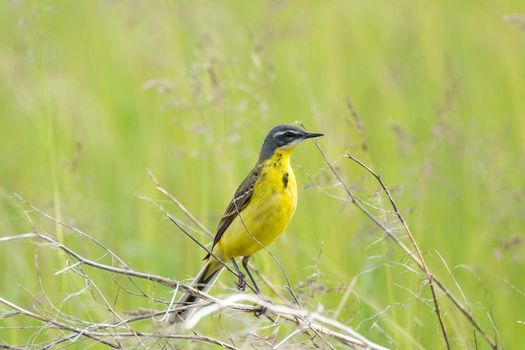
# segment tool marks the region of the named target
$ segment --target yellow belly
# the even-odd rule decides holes
[[[297,184],[289,160],[289,155],[281,155],[278,159],[270,158],[263,168],[259,179],[255,185],[253,194],[249,204],[233,221],[223,235],[217,245],[215,250],[226,259],[239,256],[249,256],[269,245],[286,229],[295,211],[297,202]]]

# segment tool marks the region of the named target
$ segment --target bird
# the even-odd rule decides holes
[[[320,137],[322,133],[309,132],[295,125],[279,125],[272,128],[264,139],[259,156],[258,161],[239,186],[219,222],[211,248],[203,259],[206,263],[194,279],[191,286],[203,292],[208,292],[229,260],[232,264],[238,276],[237,288],[244,291],[247,283],[245,275],[238,266],[235,258],[242,258],[242,264],[253,285],[255,293],[260,294],[260,290],[249,268],[248,263],[251,256],[272,243],[284,232],[293,217],[297,204],[297,184],[290,161],[291,156],[298,144],[305,140]],[[186,292],[177,302],[177,310],[172,313],[168,320],[170,324],[184,322],[192,313],[194,303],[198,302],[198,297],[191,293]]]

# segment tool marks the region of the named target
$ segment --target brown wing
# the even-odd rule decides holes
[[[261,172],[262,164],[258,163],[250,172],[237,189],[232,200],[229,204],[219,223],[211,250],[214,248],[219,241],[226,230],[230,225],[238,214],[249,204],[254,190],[255,184],[259,177]],[[211,255],[208,253],[204,259],[208,258]]]

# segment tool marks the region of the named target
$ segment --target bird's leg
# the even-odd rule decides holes
[[[243,257],[242,264],[248,275],[253,284],[255,291],[258,296],[262,298],[262,294],[249,268],[248,262],[249,263],[250,256]],[[260,315],[264,314],[267,310],[266,306],[262,306],[257,310],[255,312],[255,316],[259,317]]]
[[[230,259],[238,275],[238,279],[236,283],[237,288],[241,291],[244,291],[246,287],[246,278],[245,274],[241,271],[236,262],[234,258],[232,258]]]
[[[247,256],[242,258],[242,264],[243,266],[254,286],[255,291],[257,295],[261,295],[260,289],[259,288],[250,270],[248,265],[250,257],[251,256]]]

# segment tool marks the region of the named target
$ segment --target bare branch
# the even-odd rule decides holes
[[[146,280],[172,288],[178,287],[196,295],[204,300],[205,306],[196,312],[186,323],[186,328],[192,328],[206,316],[218,310],[226,308],[251,313],[263,306],[280,319],[296,324],[304,332],[311,330],[322,338],[326,336],[337,340],[343,344],[351,347],[383,350],[384,348],[370,341],[349,327],[331,319],[314,312],[310,312],[302,308],[294,308],[282,305],[274,304],[257,296],[244,294],[234,294],[223,300],[211,296],[179,282],[171,279],[130,269],[119,268],[103,264],[86,258],[46,234],[32,232],[11,236],[0,237],[0,243],[26,239],[40,239],[63,251],[80,263],[75,268],[79,268],[83,265],[113,273]],[[128,326],[132,323],[151,318],[159,318],[166,315],[166,310],[155,311],[125,319],[117,314],[118,322],[114,323],[92,323],[80,320],[78,321],[88,326],[83,328],[76,327],[29,311],[1,297],[0,302],[13,309],[15,313],[41,321],[49,327],[60,329],[69,333],[43,346],[45,348],[50,348],[60,343],[73,340],[82,337],[88,338],[114,348],[121,348],[119,338],[137,337],[141,343],[143,338],[172,339],[185,339],[212,343],[230,349],[237,349],[234,346],[206,336],[175,334],[169,332],[150,333],[137,331]],[[180,306],[168,309],[170,313],[180,310]],[[104,303],[109,307],[111,312],[116,313],[104,297]],[[112,331],[126,326],[127,331]],[[111,338],[115,343],[104,339]],[[332,347],[329,342],[325,340],[328,346]],[[246,303],[255,303],[251,305]]]
[[[403,226],[417,254],[420,264],[419,264],[426,275],[434,304],[434,310],[439,323],[447,349],[450,349],[450,346],[447,334],[440,310],[433,282],[433,277],[427,266],[420,249],[413,235],[404,218],[398,209],[396,204],[390,192],[378,174],[373,171],[367,166],[351,154],[348,151],[347,157],[357,163],[375,178],[387,196],[395,214]]]
[[[497,344],[480,326],[469,311],[446,287],[439,279],[426,268],[424,262],[420,258],[420,251],[418,252],[419,248],[416,248],[416,253],[411,250],[394,234],[393,230],[385,225],[366,209],[356,198],[352,190],[346,184],[340,175],[333,166],[328,159],[318,143],[314,139],[314,142],[323,159],[331,171],[348,195],[351,202],[377,226],[383,231],[410,257],[423,272],[428,271],[431,277],[431,280],[439,287],[471,324],[483,337],[492,349],[497,349]],[[382,183],[380,177],[370,170],[376,179]],[[399,213],[396,205],[394,208],[395,212]],[[433,299],[436,300],[435,294],[433,294]],[[358,162],[362,164],[368,169],[364,163]],[[436,307],[436,314],[439,312]],[[389,198],[393,200],[391,194]]]
[[[147,173],[154,183],[156,187],[156,189],[174,203],[182,212],[202,230],[208,237],[213,238],[212,233],[188,210],[187,210],[185,206],[165,189],[162,187],[150,169],[147,169]]]
[[[45,323],[53,327],[64,330],[72,332],[78,335],[84,336],[108,346],[112,348],[118,349],[121,347],[117,344],[114,344],[100,338],[101,337],[107,336],[107,334],[95,335],[80,329],[70,326],[66,324],[49,319],[42,316],[34,313],[23,308],[1,297],[0,298],[0,303],[1,303],[19,312],[19,313],[34,319]]]

